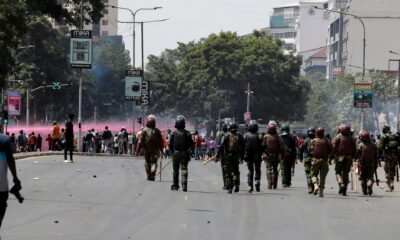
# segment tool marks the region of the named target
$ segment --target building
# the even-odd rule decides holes
[[[113,36],[118,35],[118,10],[119,9],[110,7],[111,6],[118,6],[118,0],[102,0],[103,2],[106,6],[103,12],[103,18],[96,24],[85,25],[84,28],[86,30],[92,30],[93,32],[93,36],[97,37],[106,36]],[[57,0],[58,3],[61,4],[65,5],[67,2],[67,0]],[[53,27],[57,27],[63,24],[53,21]]]
[[[274,38],[282,40],[283,44],[283,48],[288,52],[296,50],[295,43],[296,35],[296,31],[295,27],[299,14],[300,10],[300,6],[298,1],[293,3],[280,6],[273,8],[273,12],[270,16],[270,32]]]
[[[400,28],[400,1],[396,0],[383,0],[379,1],[359,0],[329,0],[328,9],[353,14],[359,17],[365,25],[366,36],[365,61],[365,66],[366,70],[370,69],[383,70],[388,70],[388,61],[390,58],[399,59],[388,52],[400,52]],[[364,30],[361,21],[352,16],[330,12],[329,36],[327,44],[328,48],[328,55],[327,78],[333,79],[342,73],[353,73],[362,72],[363,68],[363,46]],[[393,62],[393,68],[397,68]]]
[[[304,72],[308,74],[319,73],[325,74],[327,66],[326,65],[327,53],[327,49],[326,47],[322,47],[317,52],[310,56],[305,60],[303,64],[304,68]]]

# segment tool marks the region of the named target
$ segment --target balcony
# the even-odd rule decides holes
[[[277,15],[275,16],[271,16],[270,19],[270,28],[290,28],[295,26],[295,21],[297,17],[298,16],[292,15],[292,16],[288,18],[289,17],[281,15]]]

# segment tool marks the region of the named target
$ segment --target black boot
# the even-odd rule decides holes
[[[272,189],[273,183],[272,176],[268,175],[267,175],[268,189]]]
[[[178,184],[175,184],[171,185],[171,190],[173,190],[178,191],[179,189],[179,185]]]
[[[239,184],[236,184],[234,190],[235,193],[239,192]]]
[[[367,192],[369,196],[371,196],[373,192],[372,187],[373,186],[368,186],[367,188]]]
[[[252,183],[250,184],[249,182],[248,187],[248,192],[251,193],[253,192],[253,184]]]
[[[255,187],[256,191],[259,192],[260,192],[260,182],[256,182]]]
[[[227,193],[230,194],[232,194],[232,188],[229,188]]]
[[[182,183],[182,191],[187,192],[187,183]]]

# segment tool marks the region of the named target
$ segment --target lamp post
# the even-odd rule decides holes
[[[144,8],[140,8],[135,11],[132,10],[128,8],[120,7],[112,5],[109,6],[116,9],[120,9],[128,11],[131,13],[133,20],[133,35],[132,62],[132,66],[134,70],[136,67],[136,61],[135,40],[136,36],[135,27],[135,23],[136,15],[139,11],[146,10],[155,10],[160,9],[163,7]],[[131,132],[135,132],[135,102],[133,102],[132,111],[133,127],[133,131]],[[143,69],[142,69],[143,71],[145,70]]]
[[[328,9],[321,8],[317,6],[313,6],[315,9],[322,10],[324,11],[337,13],[354,17],[355,19],[359,20],[363,28],[363,57],[362,72],[362,76],[363,80],[365,76],[365,70],[366,70],[365,66],[366,58],[366,29],[364,21],[358,16],[350,13],[339,11]],[[364,110],[362,107],[361,112],[361,125],[360,127],[362,131],[364,127]]]
[[[398,105],[397,116],[397,131],[399,131],[400,129],[400,59],[389,59],[389,63],[392,62],[398,62],[398,71],[397,88]],[[395,52],[390,50],[389,53],[391,54],[400,55],[400,53]]]

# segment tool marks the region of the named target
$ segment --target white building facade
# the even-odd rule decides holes
[[[389,51],[400,52],[400,0],[382,0],[378,1],[364,0],[330,0],[328,9],[353,14],[361,18],[365,25],[365,35],[366,39],[365,64],[366,72],[369,69],[384,70],[388,70],[388,60],[399,58],[390,54]],[[343,14],[335,13],[330,13],[329,37],[328,40],[328,55],[327,59],[328,63],[327,74],[327,78],[334,78],[341,73],[353,73],[362,72],[363,68],[363,45],[364,31],[362,23],[354,17]]]

